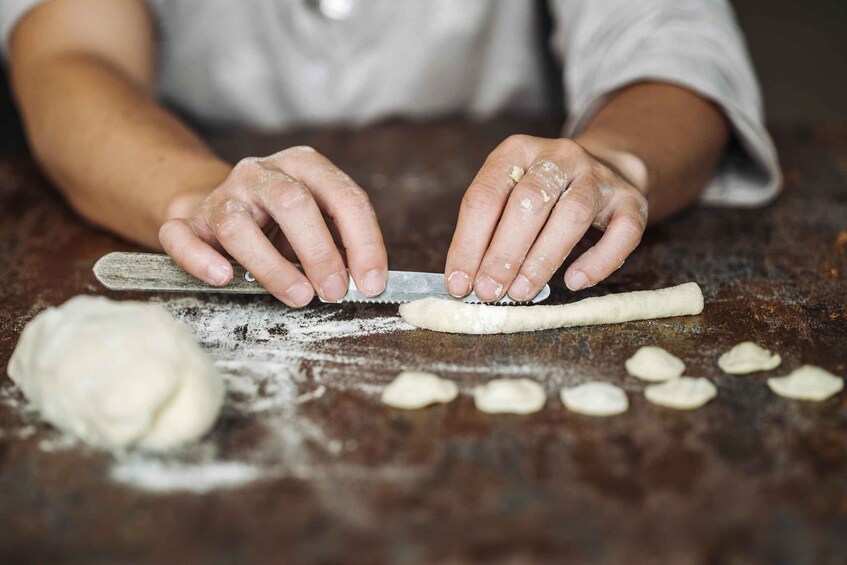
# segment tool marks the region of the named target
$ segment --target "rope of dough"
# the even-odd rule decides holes
[[[417,327],[439,332],[467,334],[487,334],[510,333],[579,326],[608,324],[685,315],[696,315],[702,312],[704,305],[703,295],[698,283],[690,282],[676,286],[657,290],[629,292],[589,298],[573,303],[561,305],[517,306],[500,306],[463,303],[444,299],[428,298],[401,305],[399,311],[403,320]]]

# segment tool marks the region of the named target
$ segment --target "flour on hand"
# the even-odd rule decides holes
[[[383,390],[381,398],[382,403],[399,409],[419,409],[437,403],[449,403],[458,396],[458,388],[454,382],[441,378],[437,375],[431,373],[415,371],[403,371]]]
[[[8,373],[45,420],[91,444],[108,447],[137,446],[156,450],[167,449],[198,439],[212,427],[217,418],[224,397],[224,386],[211,361],[196,342],[187,327],[176,321],[161,307],[139,302],[115,302],[102,297],[78,296],[59,307],[50,308],[36,316],[25,328],[9,363]]]
[[[765,371],[774,369],[781,364],[781,359],[780,355],[774,353],[750,341],[746,341],[738,344],[721,356],[718,361],[718,365],[723,372],[730,374],[747,374],[760,371]]]
[[[510,172],[510,176],[516,184],[523,178],[525,174],[525,170],[521,167],[516,165],[517,166],[513,166]]]

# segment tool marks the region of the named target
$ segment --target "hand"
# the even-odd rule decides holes
[[[280,300],[292,307],[300,307],[310,303],[315,292],[325,300],[337,300],[347,292],[348,276],[344,261],[323,215],[332,219],[343,243],[352,276],[358,288],[367,295],[376,295],[384,291],[387,274],[387,256],[375,213],[364,190],[326,158],[309,147],[294,147],[263,158],[246,158],[237,164],[223,183],[209,194],[183,197],[183,201],[171,203],[170,210],[193,210],[191,214],[175,212],[176,217],[162,224],[159,234],[160,243],[177,264],[196,277],[218,286],[226,285],[233,276],[232,267],[222,253],[227,253],[252,274],[261,285]],[[266,235],[278,226],[282,239],[277,247]],[[302,263],[305,273],[300,272],[291,262],[296,257]]]
[[[549,139],[520,135],[508,137],[491,153],[464,196],[461,206],[457,226],[448,254],[445,271],[447,289],[455,296],[463,296],[471,292],[471,282],[478,297],[485,301],[500,300],[507,292],[512,299],[524,301],[532,298],[551,277],[591,226],[606,231],[599,242],[576,260],[565,273],[565,283],[574,291],[594,285],[619,268],[627,257],[639,244],[647,222],[647,201],[638,189],[575,141],[568,139]],[[516,165],[527,171],[517,184],[509,174]]]

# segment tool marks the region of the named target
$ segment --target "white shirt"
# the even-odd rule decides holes
[[[731,146],[703,196],[703,202],[743,206],[762,205],[777,195],[781,181],[775,148],[763,124],[761,96],[739,28],[726,0],[547,0],[546,5],[553,17],[553,33],[546,37],[543,28],[543,3],[530,0],[148,0],[158,21],[158,91],[161,99],[192,119],[210,126],[256,128],[275,131],[305,126],[345,123],[363,124],[389,117],[424,118],[460,114],[483,118],[502,112],[549,113],[567,108],[568,118],[562,135],[576,136],[611,92],[635,81],[659,80],[684,86],[715,102],[727,115],[738,143]],[[0,44],[5,55],[13,26],[25,12],[43,0],[0,0]],[[558,100],[550,86],[551,79],[562,81],[566,100]],[[562,64],[563,76],[551,77],[550,53]]]

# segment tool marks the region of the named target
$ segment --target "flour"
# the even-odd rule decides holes
[[[214,435],[204,443],[167,455],[144,453],[116,454],[109,476],[119,484],[156,493],[183,491],[199,493],[217,489],[236,488],[264,478],[292,477],[314,479],[319,468],[335,469],[337,473],[367,476],[365,469],[355,471],[347,464],[332,461],[357,448],[353,438],[328,434],[318,422],[300,411],[300,406],[321,401],[329,391],[350,390],[377,397],[384,383],[382,379],[372,382],[355,377],[364,365],[396,372],[397,362],[392,355],[372,354],[372,347],[357,345],[357,341],[370,336],[414,329],[396,316],[351,316],[335,304],[293,311],[270,298],[176,297],[153,299],[189,327],[200,344],[212,357],[226,384],[227,395],[223,411],[258,428],[262,435],[222,455],[213,443]],[[315,462],[315,456],[321,459],[320,468]]]
[[[580,380],[580,368],[525,360],[494,362],[490,360],[434,361],[412,347],[396,348],[397,339],[380,339],[389,334],[400,334],[414,328],[397,317],[395,308],[352,311],[337,305],[319,305],[295,311],[268,297],[241,297],[213,296],[199,298],[164,295],[152,299],[185,324],[213,360],[226,385],[227,393],[218,427],[202,442],[164,455],[134,451],[113,453],[107,474],[116,485],[154,493],[187,492],[196,493],[239,488],[256,482],[290,478],[307,480],[325,505],[339,504],[332,486],[344,481],[405,481],[420,478],[427,468],[428,461],[374,464],[359,462],[356,456],[363,438],[343,426],[330,428],[322,411],[341,393],[363,398],[377,407],[384,386],[401,370],[431,371],[452,379],[462,393],[469,394],[477,383],[495,377],[532,378],[542,383],[549,393]],[[45,453],[87,448],[73,438],[37,423],[33,439]],[[17,406],[26,426],[36,422],[16,389],[9,383],[0,386],[0,403]]]
[[[159,460],[142,458],[120,462],[111,468],[111,478],[117,482],[154,492],[186,491],[200,493],[215,489],[239,487],[262,477],[262,471],[256,466],[238,462],[211,461],[193,465],[189,464],[174,464]]]

